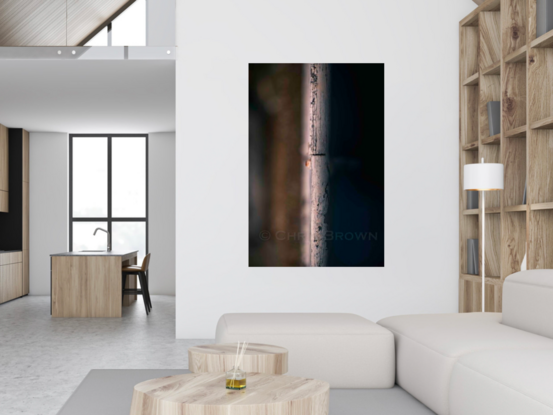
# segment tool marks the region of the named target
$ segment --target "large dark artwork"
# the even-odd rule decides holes
[[[384,64],[249,64],[249,266],[374,267],[384,267]]]

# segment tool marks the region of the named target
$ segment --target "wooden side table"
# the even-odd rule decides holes
[[[248,376],[246,389],[238,391],[225,389],[226,373],[193,373],[149,380],[135,385],[130,415],[168,415],[172,414],[187,415],[277,415],[329,415],[329,383],[318,380],[287,376],[254,373]]]
[[[237,348],[237,344],[214,344],[208,345],[191,347],[188,351],[189,361],[189,370],[194,373],[225,372],[231,370],[234,366]],[[246,372],[253,372],[269,374],[285,374],[288,370],[288,350],[278,346],[259,344],[249,344],[242,361],[240,368]]]

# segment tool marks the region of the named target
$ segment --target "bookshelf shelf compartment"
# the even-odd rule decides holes
[[[534,130],[549,130],[553,129],[553,117],[548,117],[532,123],[531,125],[531,129]]]
[[[478,147],[479,147],[478,141],[474,141],[474,142],[468,144],[464,146],[463,147],[463,151],[478,151]]]
[[[553,48],[553,30],[552,30],[531,42],[531,47],[536,49],[541,48]]]
[[[526,137],[527,127],[526,125],[510,130],[505,133],[505,137],[508,138],[524,138]]]
[[[485,145],[493,145],[500,144],[501,139],[499,134],[486,138],[482,139],[482,144]]]
[[[482,70],[482,75],[486,76],[495,75],[500,75],[501,71],[501,62],[497,62],[489,66]]]
[[[463,215],[478,215],[479,213],[479,209],[467,209],[463,211]]]
[[[553,202],[548,202],[544,203],[540,203],[532,204],[530,206],[530,210],[534,211],[543,210],[549,210],[553,209]]]
[[[522,46],[522,47],[506,56],[505,59],[505,63],[523,63],[526,61],[527,53],[527,47],[526,45]]]
[[[463,82],[463,86],[475,86],[479,84],[479,74],[478,72],[469,77]]]
[[[504,212],[526,212],[527,210],[527,205],[514,205],[512,206],[508,206],[504,207]]]
[[[468,281],[475,282],[481,284],[482,279],[481,275],[465,274],[461,274],[461,278]],[[498,276],[492,276],[488,277],[488,276],[484,279],[486,280],[486,284],[499,285],[501,284],[501,278]]]

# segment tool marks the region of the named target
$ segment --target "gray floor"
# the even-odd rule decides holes
[[[87,376],[62,409],[58,415],[128,415],[130,409],[134,385],[149,379],[180,374],[188,372],[187,370],[93,370]],[[330,415],[429,415],[434,414],[399,387],[381,390],[373,389],[330,389]]]
[[[93,404],[105,404],[112,412],[99,411],[94,413],[105,415],[128,413],[132,386],[142,380],[162,376],[165,371],[158,369],[173,369],[165,374],[179,373],[188,368],[187,349],[192,345],[211,343],[211,340],[175,340],[175,297],[161,296],[152,296],[154,308],[150,316],[146,317],[142,301],[124,309],[123,317],[111,319],[54,319],[50,318],[49,297],[30,296],[0,305],[0,414],[56,415],[69,399],[63,410],[62,415],[86,415],[81,411],[75,412],[70,405],[80,396],[86,399],[90,396],[86,391],[88,381],[104,389],[105,395],[101,400],[94,399],[87,407]],[[434,414],[401,389],[397,388],[383,390],[331,390],[330,415],[428,415]],[[116,393],[118,385],[125,388],[123,392]],[[115,370],[111,369],[149,369],[154,370]],[[113,397],[121,397],[122,401],[113,401]],[[128,409],[113,412],[121,406]]]
[[[163,296],[152,296],[153,308],[150,316],[146,317],[142,301],[124,309],[123,318],[105,319],[51,319],[50,314],[49,297],[29,296],[0,305],[0,414],[5,415],[19,414],[40,415],[55,415],[85,377],[93,369],[183,369],[188,367],[187,350],[189,346],[213,342],[209,340],[175,340],[175,297]]]

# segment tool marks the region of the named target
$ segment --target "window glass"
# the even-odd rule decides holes
[[[73,184],[73,217],[107,217],[107,182],[108,178],[107,163],[107,137],[78,137],[73,139]]]
[[[114,218],[119,217],[146,217],[146,139],[143,137],[112,137],[112,214]]]
[[[99,32],[91,39],[84,45],[86,46],[108,46],[108,34],[107,27],[106,27]]]
[[[94,250],[101,250],[103,251],[107,250],[107,233],[100,231],[93,235],[95,229],[99,227],[108,230],[107,222],[73,222],[73,251]]]
[[[146,46],[146,0],[137,0],[112,22],[112,46]]]
[[[137,260],[137,264],[141,266],[146,250],[146,222],[112,222],[113,240],[113,251],[133,251],[138,250]]]

